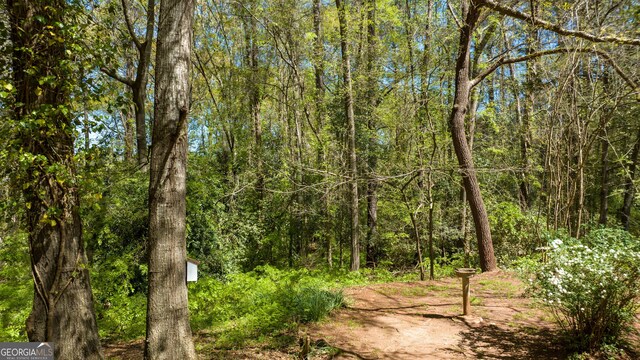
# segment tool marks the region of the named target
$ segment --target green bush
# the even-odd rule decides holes
[[[146,277],[146,264],[137,264],[132,254],[125,253],[117,257],[110,257],[100,264],[93,264],[91,276],[93,296],[99,331],[102,338],[124,339],[131,339],[144,336],[146,324],[146,293],[134,289],[134,280],[139,274]],[[136,271],[131,270],[135,267]]]
[[[640,293],[640,285],[637,281],[640,277],[640,242],[624,230],[602,229],[591,232],[581,240],[570,238],[556,239],[551,242],[548,262],[540,268],[533,285],[534,294],[550,307],[560,324],[570,337],[573,350],[580,351],[598,351],[604,346],[619,346],[623,335],[631,328],[638,306],[638,297]]]
[[[536,229],[538,227],[538,222],[534,216],[522,211],[518,205],[510,202],[499,202],[501,203],[490,205],[489,218],[492,231],[492,236],[494,248],[500,264],[510,266],[511,262],[523,256],[534,253],[535,248],[539,245]]]
[[[338,284],[330,274],[306,270],[280,270],[267,266],[256,268],[253,272],[230,275],[226,282],[213,278],[205,278],[190,286],[189,303],[192,325],[195,330],[210,329],[216,333],[216,346],[225,348],[240,346],[251,340],[279,334],[296,328],[297,324],[320,320],[336,308],[342,306],[345,298],[340,290],[333,290]]]
[[[292,302],[289,308],[292,319],[305,323],[319,321],[330,313],[333,309],[341,307],[344,303],[344,296],[342,291],[332,291],[324,289],[312,287],[304,287],[299,289],[291,295]]]

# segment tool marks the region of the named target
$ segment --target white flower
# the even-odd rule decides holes
[[[555,239],[551,242],[551,246],[554,248],[558,248],[559,246],[563,244],[562,240],[561,240],[557,238]]]

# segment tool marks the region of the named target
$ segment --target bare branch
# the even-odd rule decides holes
[[[502,14],[525,21],[542,28],[563,35],[581,38],[594,42],[603,43],[612,43],[630,45],[640,45],[640,39],[635,39],[616,36],[598,36],[584,31],[572,30],[566,29],[559,25],[543,20],[520,11],[503,5],[493,0],[479,0],[480,5],[485,6]]]
[[[629,86],[633,89],[638,88],[638,84],[621,69],[608,53],[599,50],[586,48],[560,48],[556,49],[540,51],[518,57],[511,58],[503,57],[499,59],[490,65],[484,70],[470,81],[470,86],[471,88],[475,86],[501,66],[511,64],[527,61],[536,58],[548,55],[563,53],[592,53],[599,56],[611,64],[614,69]]]
[[[447,1],[447,5],[450,12],[459,29],[462,28],[462,25],[460,21],[455,14],[455,13],[449,1]]]
[[[118,73],[111,69],[108,69],[103,67],[99,69],[102,70],[100,71],[112,78],[130,87],[134,87],[134,80],[124,77],[118,74]]]
[[[142,44],[138,38],[137,37],[134,30],[133,24],[129,15],[128,8],[126,1],[127,0],[122,0],[122,4],[124,15],[125,21],[130,35],[134,43],[138,50],[142,50]]]

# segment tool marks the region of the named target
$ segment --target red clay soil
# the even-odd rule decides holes
[[[472,315],[462,317],[460,280],[455,278],[436,281],[384,284],[349,289],[345,292],[353,302],[333,316],[330,321],[310,326],[306,330],[312,342],[327,344],[335,349],[331,355],[319,355],[313,359],[478,359],[566,359],[566,354],[557,341],[555,329],[548,316],[528,299],[523,296],[521,283],[510,275],[502,272],[477,275],[471,279],[472,305]]]

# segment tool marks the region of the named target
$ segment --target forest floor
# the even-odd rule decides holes
[[[471,278],[472,315],[462,317],[461,283],[459,278],[449,278],[433,281],[402,283],[389,283],[347,288],[345,294],[348,300],[346,307],[335,312],[327,319],[321,322],[302,327],[297,335],[301,339],[308,339],[312,349],[307,358],[313,360],[336,359],[391,359],[395,360],[434,359],[563,359],[568,357],[560,341],[557,329],[550,314],[523,293],[524,285],[511,273],[499,271],[492,273],[484,273]],[[299,359],[301,348],[296,344],[281,349],[249,348],[238,350],[216,350],[206,345],[210,340],[205,332],[195,337],[200,359]],[[104,345],[107,359],[129,360],[142,358],[142,341]]]

